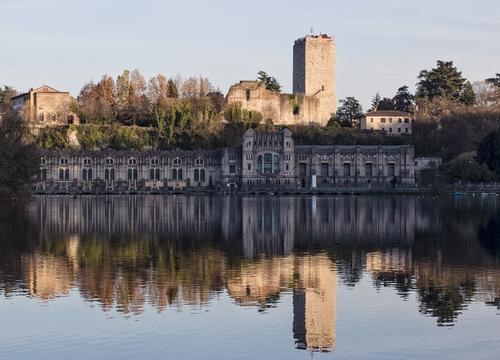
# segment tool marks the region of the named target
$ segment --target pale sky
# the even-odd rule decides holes
[[[76,96],[85,82],[99,80],[105,73],[115,77],[124,69],[138,69],[148,78],[158,73],[173,76],[204,75],[225,93],[230,85],[243,79],[253,79],[261,69],[278,78],[286,92],[291,91],[292,73],[292,48],[294,40],[309,33],[311,29],[335,36],[337,45],[337,85],[338,99],[355,95],[366,109],[375,93],[380,92],[382,96],[392,96],[400,85],[407,84],[413,89],[419,70],[432,68],[438,59],[453,61],[470,81],[481,80],[500,72],[500,0],[494,0],[349,0],[286,1],[258,0],[183,0],[179,1],[151,0],[0,0],[0,24],[3,36],[0,45],[0,83],[13,86],[20,91],[46,84]]]

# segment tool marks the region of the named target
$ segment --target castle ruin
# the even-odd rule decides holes
[[[263,116],[263,121],[271,121],[276,125],[288,125],[317,123],[325,126],[331,116],[336,112],[336,50],[334,38],[327,35],[322,34],[318,35],[309,35],[295,41],[293,51],[293,94],[280,93],[266,89],[265,84],[258,81],[242,81],[230,87],[227,97],[227,103],[240,103],[244,110],[260,112]]]

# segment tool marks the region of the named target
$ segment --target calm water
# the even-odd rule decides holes
[[[224,359],[395,358],[498,359],[500,354],[500,200],[495,197],[316,197],[151,197],[71,198],[59,197],[37,198],[25,208],[0,208],[0,359]]]

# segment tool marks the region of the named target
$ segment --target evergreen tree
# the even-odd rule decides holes
[[[460,103],[464,104],[465,105],[474,105],[476,102],[476,96],[473,89],[472,85],[468,80],[464,85],[460,98]]]
[[[3,88],[0,87],[0,112],[7,112],[11,107],[10,101],[12,97],[13,97],[17,94],[16,90],[12,87],[6,85],[5,84]]]
[[[266,88],[266,89],[277,92],[281,92],[281,86],[275,77],[270,76],[264,71],[259,71],[257,80],[265,84]]]
[[[486,164],[489,170],[494,172],[500,174],[500,130],[494,130],[481,140],[477,148],[477,159],[480,164]]]
[[[357,99],[353,97],[347,97],[347,98],[340,100],[340,105],[336,113],[338,120],[342,126],[347,127],[352,127],[353,120],[361,118],[363,116],[363,112],[362,107]]]
[[[178,98],[179,96],[179,94],[177,86],[175,82],[171,77],[168,81],[167,86],[167,97],[172,98]]]
[[[468,96],[464,98],[463,95],[467,82],[460,71],[454,66],[452,61],[437,61],[437,67],[430,70],[422,70],[418,76],[419,80],[416,96],[418,98],[426,98],[430,100],[437,98],[444,98],[455,102],[462,103],[462,101],[470,101],[470,89],[467,89]]]
[[[378,107],[381,100],[381,97],[379,93],[377,92],[375,96],[372,98],[372,102],[371,107],[369,111],[374,111],[378,110]]]
[[[394,104],[392,99],[385,97],[381,99],[378,105],[378,110],[394,110]]]
[[[37,150],[33,143],[26,141],[27,130],[22,119],[16,114],[10,112],[4,115],[0,127],[0,198],[2,201],[23,198],[30,194],[31,185],[37,172],[38,167]]]
[[[409,91],[408,86],[404,85],[406,86],[403,86],[398,89],[396,94],[393,99],[394,109],[400,111],[407,112],[411,112],[413,104],[414,97]]]
[[[500,88],[500,73],[498,73],[497,72],[496,77],[486,79],[486,82],[498,88]]]

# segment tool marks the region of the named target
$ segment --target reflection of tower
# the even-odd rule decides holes
[[[327,352],[333,350],[335,345],[336,329],[336,272],[333,264],[326,255],[296,258],[294,279],[297,286],[293,294],[293,311],[294,315],[293,326],[293,332],[297,348],[313,351]]]

